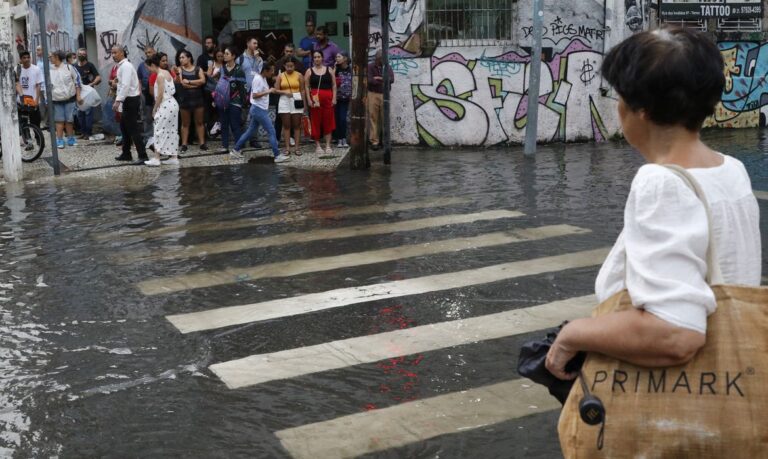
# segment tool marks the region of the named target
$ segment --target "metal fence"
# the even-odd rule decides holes
[[[708,29],[707,25],[707,21],[703,19],[694,19],[692,20],[662,20],[663,23],[666,24],[680,27],[690,29],[706,32]]]
[[[427,45],[431,47],[442,46],[486,46],[511,44],[513,15],[512,10],[513,0],[427,0],[426,5],[425,25]]]
[[[720,18],[717,22],[717,30],[724,32],[762,32],[762,20],[759,18],[738,18],[730,19]]]

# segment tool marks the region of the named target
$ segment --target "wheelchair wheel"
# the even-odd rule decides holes
[[[21,128],[22,133],[21,138],[22,142],[21,149],[21,157],[23,162],[31,162],[40,157],[43,152],[45,145],[44,135],[41,129],[34,125],[30,124],[24,124]]]

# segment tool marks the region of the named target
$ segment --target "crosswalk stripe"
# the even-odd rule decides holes
[[[753,192],[757,199],[766,200],[768,200],[768,191],[763,191],[753,190]]]
[[[182,249],[142,254],[133,252],[115,256],[116,261],[131,262],[141,260],[172,259],[193,257],[212,254],[226,253],[244,250],[307,242],[386,234],[390,233],[410,231],[456,224],[463,224],[523,216],[522,212],[506,210],[494,210],[476,213],[449,215],[388,223],[344,227],[274,235],[270,236],[201,244],[189,246]]]
[[[379,213],[399,212],[424,208],[443,207],[469,203],[470,199],[454,197],[450,198],[433,198],[416,201],[333,209],[291,211],[270,216],[184,225],[174,225],[147,231],[139,229],[129,232],[118,232],[97,234],[93,237],[99,240],[113,239],[123,237],[139,236],[143,239],[184,232],[197,232],[230,230],[275,224],[294,223],[306,220],[318,215],[328,218],[336,218]]]
[[[545,388],[526,379],[516,379],[464,391],[446,394],[381,409],[358,413],[320,422],[287,429],[275,432],[283,446],[294,459],[323,459],[351,458],[399,447],[444,435],[464,432],[542,412],[558,409],[560,404]]]
[[[474,269],[357,287],[345,288],[258,303],[220,308],[198,312],[165,316],[182,334],[296,315],[372,301],[439,291],[489,283],[520,277],[569,269],[593,266],[601,263],[608,254],[609,248],[591,250],[500,264]]]
[[[420,244],[407,245],[377,250],[309,259],[295,260],[265,264],[253,267],[231,268],[215,271],[146,280],[139,283],[138,287],[144,295],[153,295],[228,284],[270,277],[282,277],[371,264],[435,254],[488,247],[526,241],[532,241],[561,236],[588,233],[589,230],[567,225],[553,225],[541,227],[497,232],[477,236],[433,241]]]
[[[588,316],[590,311],[598,302],[593,294],[539,305],[471,318],[421,326],[271,353],[255,355],[235,360],[214,364],[209,367],[231,390],[280,379],[284,379],[357,365],[375,362],[404,355],[409,355],[516,335],[556,326],[563,321]]]

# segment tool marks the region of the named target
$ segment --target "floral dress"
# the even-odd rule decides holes
[[[159,106],[154,118],[154,143],[156,152],[162,155],[177,155],[179,143],[178,124],[179,105],[174,97],[175,89],[173,81],[158,77],[155,82],[154,89],[154,93],[158,95],[158,84],[165,84],[164,89],[163,100]]]

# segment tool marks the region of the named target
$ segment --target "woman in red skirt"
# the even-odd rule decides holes
[[[334,71],[323,64],[323,54],[319,51],[313,51],[313,66],[305,72],[305,87],[310,107],[310,113],[312,130],[311,134],[316,144],[316,153],[320,154],[324,152],[328,154],[332,153],[331,142],[331,135],[336,128],[334,111],[336,103],[336,85]],[[323,150],[320,141],[323,137],[325,141],[325,150]]]

